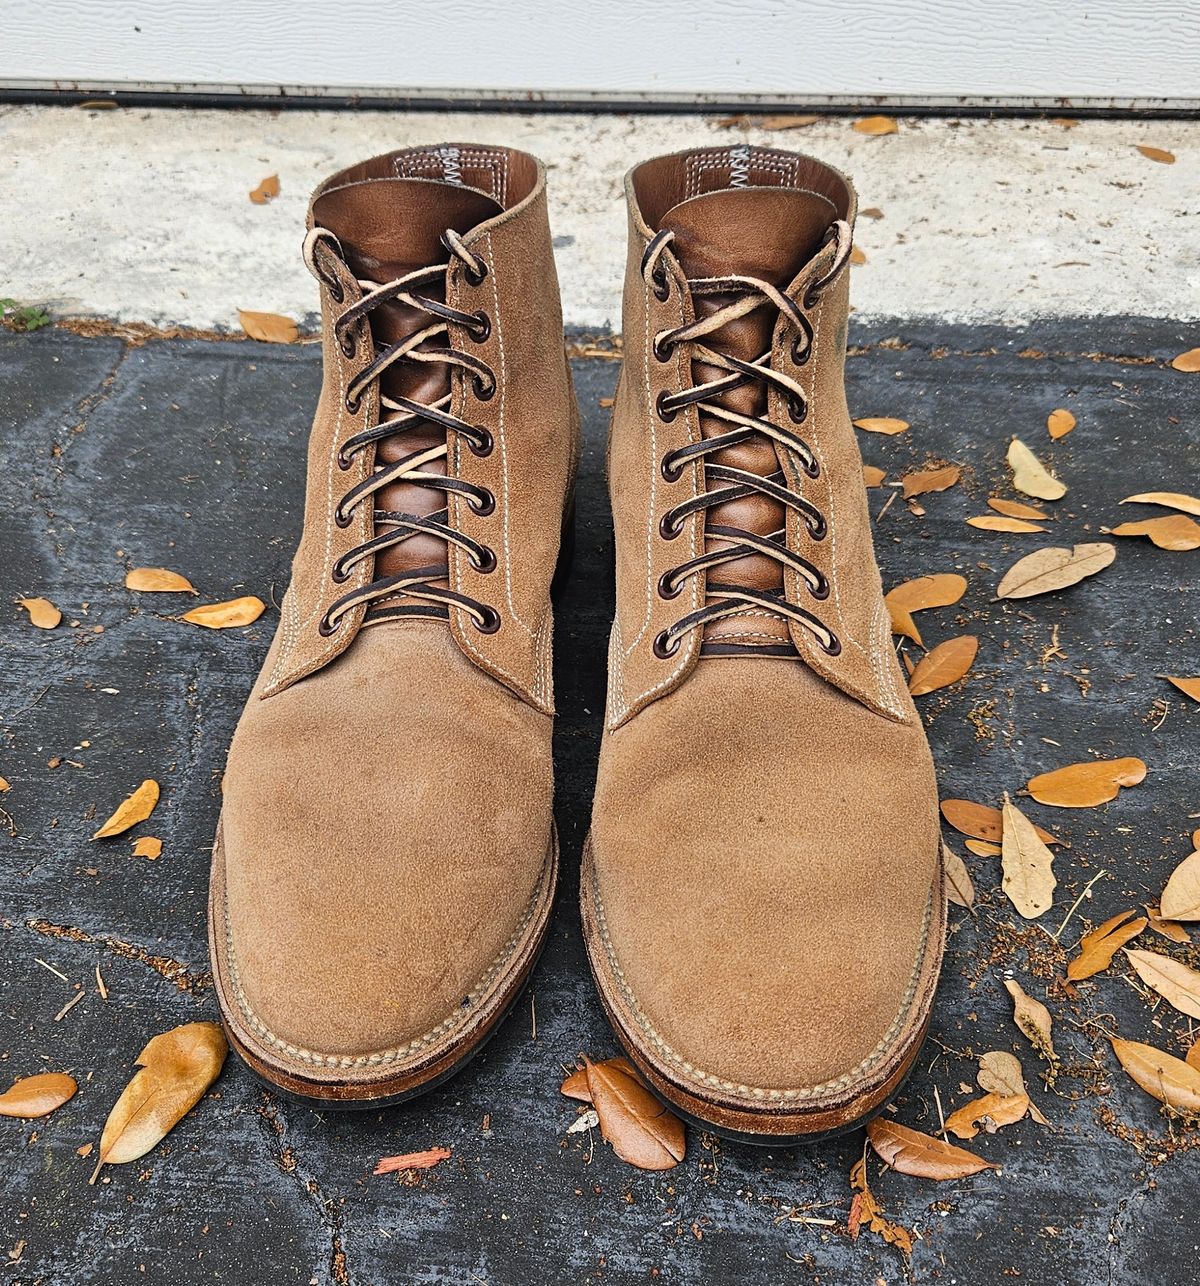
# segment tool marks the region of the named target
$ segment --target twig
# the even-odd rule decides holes
[[[895,500],[899,492],[894,489],[888,499],[874,520],[879,523],[885,515]]]
[[[95,966],[95,973],[98,991],[102,999],[107,1003],[109,993],[101,972],[99,964]]]
[[[1103,868],[1084,888],[1069,910],[1056,932],[1050,935],[1055,942],[1059,942],[1062,933],[1070,919],[1096,882],[1109,873]]]
[[[531,1009],[531,1040],[537,1041],[537,1029],[536,998],[535,993],[530,991]]]
[[[939,1115],[940,1131],[943,1141],[948,1143],[946,1136],[945,1118],[942,1104],[940,1099],[940,1095],[937,1085],[934,1086],[934,1095]]]
[[[54,974],[64,982],[69,982],[68,977],[56,968],[40,958],[35,957],[35,962],[42,966]]]
[[[80,989],[62,1008],[55,1017],[54,1021],[57,1023],[63,1019],[69,1011],[85,997],[86,991]]]

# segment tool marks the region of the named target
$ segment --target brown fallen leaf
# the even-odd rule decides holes
[[[289,344],[297,342],[299,335],[297,324],[292,319],[278,314],[238,309],[239,319],[244,331],[249,338],[265,342]]]
[[[1020,439],[1012,438],[1007,453],[1007,461],[1014,474],[1013,484],[1016,489],[1026,495],[1043,500],[1057,500],[1067,493],[1067,486],[1050,474],[1033,453]]]
[[[1116,555],[1116,548],[1110,542],[1076,544],[1071,550],[1061,547],[1045,547],[1023,557],[1010,567],[1001,580],[996,592],[997,599],[1029,597],[1069,587],[1101,571],[1112,563]]]
[[[19,1079],[6,1091],[0,1095],[0,1116],[24,1119],[36,1119],[47,1115],[71,1099],[78,1090],[77,1082],[69,1075],[62,1073],[41,1073]]]
[[[893,436],[908,430],[910,426],[906,420],[890,417],[864,417],[853,420],[854,426],[865,431]]]
[[[1174,154],[1167,150],[1147,145],[1137,145],[1137,149],[1141,155],[1153,161],[1164,164],[1174,164],[1176,159]]]
[[[852,265],[858,266],[865,265],[868,261],[867,256],[858,245],[852,245],[849,261]]]
[[[1185,1058],[1186,1064],[1200,1071],[1200,1039],[1197,1039],[1189,1049]]]
[[[1184,944],[1190,944],[1192,940],[1186,929],[1176,921],[1163,918],[1158,907],[1151,904],[1143,904],[1152,931],[1173,942]]]
[[[197,592],[189,580],[181,575],[163,568],[134,568],[127,573],[125,579],[125,587],[131,590],[146,592],[187,592],[193,594]]]
[[[155,860],[162,855],[163,842],[160,838],[149,836],[143,836],[136,840],[132,852],[133,857],[143,857],[151,860]]]
[[[882,219],[884,216],[883,211],[877,207],[867,207],[869,208],[860,209],[858,213],[860,218],[869,218],[875,220]]]
[[[1075,416],[1068,410],[1064,408],[1057,408],[1050,413],[1047,419],[1047,427],[1050,437],[1056,440],[1065,436],[1075,428],[1077,422]]]
[[[1186,351],[1173,358],[1170,364],[1173,369],[1186,373],[1193,373],[1200,372],[1200,346]]]
[[[39,597],[34,598],[20,598],[16,602],[27,611],[31,622],[36,627],[42,629],[53,629],[61,622],[62,614],[49,600]]]
[[[90,1181],[94,1182],[103,1164],[121,1164],[136,1160],[151,1150],[197,1103],[221,1071],[229,1047],[219,1023],[194,1021],[156,1036],[149,1041],[136,1060],[140,1068],[109,1113],[101,1137],[98,1163]]]
[[[866,1158],[865,1154],[851,1168],[849,1179],[851,1188],[854,1193],[848,1217],[848,1229],[852,1240],[856,1240],[861,1226],[864,1223],[887,1243],[895,1246],[907,1256],[912,1256],[913,1238],[911,1233],[901,1225],[887,1219],[868,1185],[866,1169]]]
[[[898,124],[893,118],[881,115],[875,115],[854,121],[852,127],[853,131],[870,136],[881,136],[894,134],[898,132]]]
[[[1014,1021],[1023,1034],[1029,1039],[1041,1056],[1054,1065],[1059,1061],[1053,1045],[1052,1032],[1052,1018],[1046,1006],[1026,993],[1019,983],[1010,979],[1003,983],[1014,1003]]]
[[[278,196],[281,190],[280,181],[277,175],[270,175],[262,180],[257,187],[249,192],[249,198],[252,203],[259,205],[265,205]]]
[[[1083,936],[1080,941],[1080,954],[1067,965],[1067,978],[1072,981],[1079,981],[1093,976],[1109,966],[1117,950],[1142,932],[1149,922],[1147,918],[1141,917],[1131,920],[1132,911],[1125,911],[1109,919]]]
[[[940,809],[947,823],[960,832],[975,839],[995,843],[1002,841],[1003,827],[1003,816],[1000,809],[960,799],[941,800]],[[1056,845],[1063,842],[1041,827],[1034,826],[1035,833],[1045,844]]]
[[[910,678],[909,689],[912,696],[924,695],[944,688],[963,678],[969,671],[977,655],[979,643],[975,636],[959,636],[943,642],[932,649],[917,664]]]
[[[1175,509],[1200,518],[1200,498],[1183,493],[1167,492],[1146,492],[1127,497],[1119,503],[1123,504],[1134,503],[1152,504]]]
[[[1169,920],[1200,921],[1200,849],[1190,855],[1171,873],[1160,901],[1160,913]]]
[[[587,1083],[586,1066],[580,1065],[561,1083],[560,1091],[564,1096],[591,1104],[591,1094]],[[616,1067],[632,1077],[637,1078],[638,1074],[631,1062],[622,1055],[612,1059],[605,1060],[599,1065]]]
[[[145,779],[140,786],[125,799],[93,835],[93,840],[111,837],[122,833],[150,816],[160,797],[159,783],[152,779]]]
[[[1161,675],[1165,679],[1191,699],[1200,702],[1200,677],[1188,678],[1166,675]]]
[[[1047,1126],[1051,1124],[1034,1102],[1029,1098],[1020,1061],[1008,1051],[992,1051],[980,1056],[977,1080],[980,1087],[989,1093],[995,1093],[1005,1096],[1024,1095],[1029,1103],[1028,1114],[1037,1124]]]
[[[1021,1092],[1010,1095],[993,1092],[971,1101],[952,1113],[944,1120],[945,1129],[960,1139],[968,1140],[977,1136],[981,1128],[988,1133],[993,1133],[1002,1126],[1012,1124],[1022,1119],[1031,1107],[1027,1093]]]
[[[592,1103],[598,1115],[601,1134],[619,1157],[640,1169],[658,1171],[670,1169],[685,1158],[685,1132],[683,1123],[651,1094],[637,1077],[610,1063],[595,1064],[585,1058],[585,1069]]]
[[[1144,536],[1149,538],[1156,547],[1170,551],[1188,551],[1200,548],[1200,525],[1191,517],[1184,514],[1173,514],[1139,521],[1126,522],[1108,530],[1111,535],[1126,537]]]
[[[383,1157],[379,1160],[373,1172],[374,1175],[380,1175],[408,1171],[428,1169],[451,1156],[451,1150],[443,1147],[435,1147],[427,1150]]]
[[[1057,882],[1052,870],[1053,854],[1037,834],[1033,825],[1011,801],[1006,792],[1002,812],[1003,823],[1002,850],[1003,890],[1020,915],[1027,919],[1036,919],[1052,906],[1054,890]]]
[[[965,520],[967,524],[979,529],[1015,534],[1042,533],[1047,530],[1044,526],[1022,519],[1003,516],[980,515],[970,517]]]
[[[863,465],[863,471],[864,485],[869,489],[873,489],[879,487],[886,477],[886,471],[873,466]]]
[[[884,1161],[899,1172],[940,1181],[968,1176],[996,1166],[974,1154],[881,1116],[869,1122],[865,1130],[872,1147]]]
[[[1138,758],[1128,757],[1111,760],[1096,760],[1073,764],[1032,778],[1027,784],[1027,790],[1036,801],[1048,806],[1064,808],[1085,808],[1097,806],[1117,798],[1120,787],[1134,787],[1144,780],[1147,771],[1145,763]]]
[[[972,853],[978,856],[989,857],[999,857],[1002,853],[1002,846],[992,842],[968,837],[964,842],[964,846]]]
[[[924,494],[943,491],[948,489],[958,482],[961,475],[961,468],[955,464],[943,467],[918,471],[905,475],[901,478],[903,497],[907,499]]]
[[[990,497],[987,502],[989,508],[1007,517],[1030,519],[1036,521],[1045,521],[1049,515],[1033,506],[1019,502],[997,497]]]
[[[1200,1018],[1200,973],[1181,962],[1155,952],[1127,948],[1125,953],[1134,969],[1144,983],[1165,999],[1177,1010],[1194,1018]]]
[[[912,617],[913,612],[952,605],[961,599],[967,588],[967,581],[961,575],[944,573],[919,578],[905,582],[891,589],[884,597],[890,615],[892,632],[908,638],[920,646],[924,646],[920,633]]]
[[[945,890],[948,900],[955,904],[970,909],[975,898],[975,892],[969,871],[962,859],[946,845],[942,844],[942,853]]]
[[[10,783],[4,778],[0,776],[0,793],[8,792],[11,788]]]
[[[246,596],[229,601],[198,606],[183,614],[178,619],[212,629],[234,628],[251,624],[265,611],[265,603],[255,596]]]
[[[1124,1069],[1139,1086],[1152,1096],[1173,1109],[1190,1114],[1200,1114],[1200,1070],[1188,1063],[1146,1044],[1112,1037],[1111,1042],[1115,1054]]]

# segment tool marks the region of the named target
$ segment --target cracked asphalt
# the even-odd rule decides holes
[[[1103,539],[1101,528],[1132,516],[1119,499],[1147,489],[1194,490],[1200,466],[1195,377],[1170,370],[1168,359],[1196,342],[1177,322],[1116,318],[1061,320],[1014,329],[897,321],[852,325],[848,380],[855,414],[903,416],[913,428],[895,439],[863,434],[864,457],[889,477],[940,459],[964,465],[963,482],[912,511],[885,486],[870,494],[885,584],[937,571],[961,571],[970,587],[960,604],[921,617],[927,643],[974,632],[982,646],[968,680],[922,700],[944,795],[995,803],[1039,772],[1091,756],[1140,755],[1147,780],[1105,807],[1068,813],[1028,803],[1029,816],[1071,843],[1055,859],[1059,885],[1047,928],[1020,921],[1000,891],[996,859],[965,855],[979,894],[974,915],[957,908],[931,1038],[895,1107],[897,1119],[924,1131],[975,1094],[976,1056],[993,1048],[1014,1051],[1051,1128],[1024,1121],[969,1145],[1001,1168],[942,1185],[869,1167],[872,1188],[888,1216],[919,1232],[911,1265],[867,1231],[850,1240],[848,1172],[864,1146],[861,1132],[810,1149],[756,1150],[690,1134],[687,1160],[668,1174],[642,1174],[620,1163],[596,1134],[566,1134],[577,1107],[557,1094],[563,1063],[617,1052],[586,971],[574,899],[601,724],[613,567],[602,451],[616,362],[582,357],[574,365],[586,427],[576,563],[558,618],[557,809],[565,866],[551,940],[528,993],[482,1058],[445,1086],[401,1109],[357,1116],[315,1111],[278,1099],[232,1057],[212,1091],[152,1154],[87,1183],[95,1158],[85,1156],[148,1038],[178,1023],[215,1016],[204,941],[208,858],[227,743],[272,633],[301,517],[303,448],[319,379],[318,349],[217,341],[84,338],[61,329],[0,337],[0,773],[12,787],[0,796],[0,1057],[5,1077],[69,1069],[81,1085],[74,1100],[43,1121],[0,1120],[7,1164],[0,1208],[0,1263],[11,1286],[239,1283],[306,1286],[553,1282],[1029,1283],[1033,1286],[1169,1286],[1194,1280],[1199,1244],[1200,1129],[1171,1119],[1117,1068],[1105,1036],[1114,1032],[1182,1054],[1193,1029],[1180,1013],[1150,1003],[1121,963],[1069,994],[1064,964],[1086,926],[1155,899],[1197,825],[1198,708],[1156,675],[1198,673],[1196,553],[1171,553],[1122,539],[1112,568],[1071,590],[1018,603],[991,602],[1001,572],[1036,545]],[[978,532],[962,522],[993,494],[1011,495],[1003,453],[1018,433],[1070,484],[1043,537]],[[253,627],[218,634],[175,621],[181,600],[126,592],[126,568],[163,565],[188,575],[206,602],[254,593],[272,605]],[[90,842],[98,821],[146,776],[161,782],[164,796],[145,832],[165,840],[159,861],[132,858],[129,837]],[[1007,976],[1050,1006],[1063,1065],[1054,1084],[1011,1020]],[[417,1181],[371,1176],[380,1155],[442,1145],[453,1155]],[[54,632],[33,630],[15,598],[47,596],[65,613]],[[1080,425],[1053,445],[1043,424],[1052,407],[1070,407]],[[1086,884],[1104,871],[1057,943],[1050,935]],[[85,998],[55,1020],[79,985]]]

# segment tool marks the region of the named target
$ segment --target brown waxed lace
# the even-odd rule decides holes
[[[356,413],[367,388],[397,362],[436,362],[464,371],[472,380],[476,397],[487,401],[496,391],[495,374],[486,363],[449,345],[423,348],[427,341],[448,335],[450,324],[461,325],[479,342],[490,334],[490,320],[483,310],[468,314],[419,292],[444,278],[448,268],[442,264],[416,270],[385,284],[358,278],[364,294],[337,318],[333,335],[348,359],[356,355],[359,331],[374,346],[368,318],[373,308],[396,300],[428,314],[434,322],[390,347],[375,351],[372,362],[350,381],[344,395],[347,412]],[[447,618],[451,605],[465,610],[481,633],[493,633],[501,627],[497,609],[433,582],[449,578],[449,561],[375,579],[333,601],[318,627],[321,634],[331,635],[347,612],[366,603],[365,625],[406,614]],[[335,560],[330,576],[337,585],[345,582],[357,564],[418,534],[432,535],[465,550],[475,570],[486,573],[497,566],[494,551],[449,524],[449,506],[427,516],[374,508],[375,535]],[[380,392],[380,419],[376,425],[350,437],[338,448],[337,467],[349,470],[358,451],[429,421],[462,438],[476,456],[490,455],[494,445],[491,433],[450,413],[451,392],[428,404],[403,397],[393,398]],[[334,518],[339,527],[349,526],[354,509],[387,486],[399,482],[461,495],[474,513],[483,517],[495,509],[495,497],[489,490],[445,474],[422,471],[429,463],[449,456],[446,442],[409,453],[398,461],[378,467],[371,476],[350,489],[335,506]],[[305,263],[340,305],[346,296],[340,281],[317,256],[327,254],[346,267],[340,244],[332,232],[319,227],[311,229],[304,244]],[[442,234],[442,245],[463,264],[468,282],[477,286],[487,274],[487,264],[467,247],[452,229]],[[370,604],[401,595],[420,600],[412,607],[372,608]]]
[[[795,455],[805,476],[817,479],[821,467],[809,445],[794,431],[762,417],[740,414],[712,399],[755,380],[784,393],[791,421],[800,424],[808,415],[808,401],[798,381],[771,367],[771,348],[751,362],[714,350],[701,341],[711,334],[763,306],[774,306],[795,328],[791,359],[801,366],[812,354],[813,330],[803,310],[812,308],[849,259],[851,243],[849,225],[838,219],[825,237],[836,239],[837,249],[830,269],[806,289],[802,306],[770,282],[747,275],[687,279],[692,297],[735,295],[734,301],[701,319],[657,333],[653,345],[654,357],[665,363],[678,345],[690,344],[692,358],[727,372],[723,376],[675,393],[661,392],[655,406],[658,417],[667,423],[688,405],[731,426],[726,432],[666,452],[659,465],[666,481],[677,481],[687,463],[702,462],[706,480],[728,484],[686,500],[663,513],[658,530],[666,541],[679,536],[687,516],[758,493],[800,514],[813,541],[827,536],[826,520],[817,507],[788,485],[782,469],[768,476],[714,462],[707,457],[762,434]],[[713,621],[756,607],[806,627],[829,656],[842,651],[838,637],[813,613],[786,598],[783,590],[773,593],[708,580],[706,587],[708,602],[659,633],[652,646],[656,656],[673,656],[685,635]],[[724,548],[712,549],[666,572],[659,581],[659,595],[667,600],[679,594],[688,578],[751,554],[760,553],[799,573],[814,601],[825,601],[831,590],[827,579],[812,563],[786,546],[786,528],[765,536],[737,527],[705,523],[704,536],[729,542]],[[661,301],[669,296],[670,282],[660,258],[675,232],[663,229],[649,241],[640,266],[645,281]]]

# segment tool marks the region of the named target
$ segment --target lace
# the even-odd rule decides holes
[[[337,317],[333,335],[347,358],[354,358],[360,338],[374,347],[368,316],[378,306],[395,300],[428,314],[433,322],[390,347],[374,351],[373,360],[348,384],[344,395],[347,412],[355,414],[368,387],[398,362],[437,362],[460,370],[472,380],[475,397],[486,401],[497,391],[494,371],[481,360],[448,344],[450,324],[463,326],[480,343],[490,334],[490,320],[484,310],[466,314],[420,291],[445,279],[445,263],[414,271],[387,283],[357,278],[365,294]],[[434,582],[449,578],[449,561],[411,569],[400,575],[377,578],[333,601],[319,625],[320,634],[331,635],[348,611],[367,603],[363,624],[413,614],[448,617],[451,605],[467,611],[479,632],[494,633],[500,626],[500,614],[492,607]],[[494,551],[449,524],[449,505],[428,516],[373,508],[375,535],[338,558],[330,571],[334,583],[345,583],[356,565],[419,534],[432,535],[465,551],[476,571],[488,573],[497,565]],[[392,483],[406,483],[462,496],[475,514],[485,516],[495,511],[495,497],[489,490],[444,474],[424,471],[433,461],[449,457],[447,442],[413,451],[396,462],[381,466],[342,496],[333,515],[339,527],[349,526],[355,509]],[[360,450],[429,421],[462,438],[475,456],[488,456],[494,445],[491,433],[450,413],[451,392],[428,404],[389,395],[379,392],[379,423],[347,439],[338,450],[337,467],[348,471]],[[346,267],[337,237],[320,227],[310,230],[304,245],[305,263],[340,305],[346,296],[340,281],[318,257],[318,249]],[[467,280],[477,286],[487,274],[486,264],[449,229],[440,238],[452,256],[462,262]],[[417,607],[371,608],[370,604],[401,595],[421,600]],[[425,346],[441,337],[444,346]]]
[[[695,321],[659,332],[652,343],[656,360],[667,362],[678,345],[689,344],[692,358],[727,372],[702,384],[659,395],[655,412],[666,423],[689,405],[731,426],[724,432],[667,452],[659,465],[667,482],[677,481],[686,465],[702,461],[706,480],[728,485],[702,492],[662,514],[659,531],[665,541],[678,537],[687,516],[758,493],[801,516],[812,540],[823,541],[829,529],[820,510],[791,486],[782,469],[768,476],[714,462],[707,457],[762,434],[794,455],[807,478],[820,476],[820,464],[800,434],[760,416],[749,416],[726,408],[715,398],[755,380],[784,394],[791,422],[801,424],[808,415],[808,401],[798,381],[771,366],[771,348],[750,362],[704,344],[704,338],[760,307],[773,306],[793,326],[792,361],[801,366],[812,356],[813,330],[803,310],[811,309],[848,260],[851,246],[849,225],[839,219],[825,236],[837,240],[837,249],[830,269],[808,287],[801,306],[770,282],[746,275],[687,279],[692,298],[736,295],[732,302]],[[659,657],[673,656],[688,633],[716,620],[751,609],[763,610],[809,629],[828,656],[842,651],[838,637],[813,613],[787,598],[783,591],[769,592],[709,580],[706,585],[707,602],[658,634],[652,648]],[[813,600],[824,601],[830,593],[829,581],[811,562],[787,546],[786,527],[765,536],[734,526],[706,523],[703,536],[727,542],[667,571],[659,581],[659,596],[674,599],[689,578],[755,553],[765,555],[799,574]],[[649,241],[641,263],[642,277],[660,300],[668,298],[671,285],[661,258],[674,233],[664,229]]]

